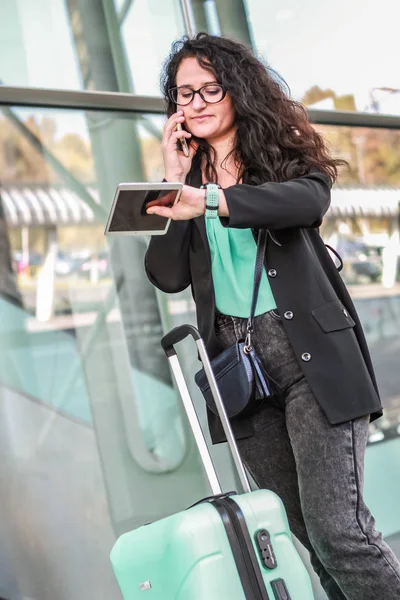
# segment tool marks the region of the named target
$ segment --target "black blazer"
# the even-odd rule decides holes
[[[337,424],[368,414],[374,419],[382,415],[382,410],[375,377],[366,341],[355,308],[344,284],[318,232],[319,227],[330,203],[331,180],[319,171],[313,170],[307,175],[282,183],[271,182],[258,186],[241,184],[232,186],[224,190],[229,210],[229,217],[220,219],[224,226],[240,228],[265,228],[270,231],[265,258],[265,265],[276,304],[281,315],[288,311],[293,312],[293,319],[283,319],[283,325],[306,378],[316,398],[331,424]],[[190,285],[196,305],[198,326],[211,359],[222,351],[214,330],[215,314],[215,301],[211,271],[211,258],[203,215],[190,221],[173,221],[165,236],[155,236],[151,239],[145,259],[145,268],[150,281],[161,290],[168,293],[180,292]],[[232,426],[237,439],[254,434],[250,418],[232,419]],[[225,437],[218,417],[208,412],[209,429],[213,443],[224,441]],[[201,173],[196,169],[187,179],[188,184],[197,187],[201,185]]]

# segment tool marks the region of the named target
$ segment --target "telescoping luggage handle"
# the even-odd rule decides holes
[[[181,396],[188,419],[195,438],[212,491],[214,495],[222,494],[222,490],[195,410],[174,346],[190,335],[194,338],[210,387],[234,461],[244,492],[250,492],[251,488],[249,482],[225,409],[204,343],[198,330],[193,325],[182,325],[173,329],[162,338],[161,344],[169,360],[176,383]]]

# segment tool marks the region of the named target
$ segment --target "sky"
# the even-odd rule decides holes
[[[247,0],[248,13],[255,43],[259,51],[286,80],[294,96],[300,98],[308,88],[314,85],[324,88],[331,88],[338,94],[355,94],[357,108],[362,111],[369,102],[369,90],[374,87],[387,87],[400,88],[399,45],[400,1],[395,0]]]
[[[354,94],[358,110],[363,110],[370,102],[369,89],[383,86],[400,89],[400,70],[398,66],[398,42],[400,15],[400,0],[290,0],[245,0],[254,43],[259,54],[286,79],[294,98],[301,98],[305,91],[314,85],[332,89],[338,94]],[[7,85],[68,89],[82,89],[78,63],[73,43],[65,0],[2,0],[0,4],[0,79]],[[183,23],[178,0],[135,0],[122,29],[122,34],[135,92],[144,95],[155,95],[159,93],[159,72],[163,60],[168,53],[172,41],[183,34]],[[400,94],[376,93],[386,101],[387,110],[400,113]],[[61,129],[67,121],[72,130],[81,129],[84,115],[62,119],[59,111]],[[123,4],[122,0],[115,0],[117,7]]]

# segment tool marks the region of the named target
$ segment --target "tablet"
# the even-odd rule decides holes
[[[104,234],[113,236],[136,235],[164,235],[168,230],[171,219],[145,213],[150,202],[156,202],[165,206],[173,206],[179,197],[184,184],[177,182],[163,182],[161,183],[122,183],[118,185],[111,208]]]

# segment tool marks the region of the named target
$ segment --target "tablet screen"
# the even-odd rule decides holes
[[[174,203],[179,190],[145,190],[120,190],[116,201],[115,208],[108,229],[108,233],[119,232],[145,232],[162,231],[166,229],[169,219],[158,215],[150,215],[146,213],[147,208],[151,202],[165,206],[172,206]]]

